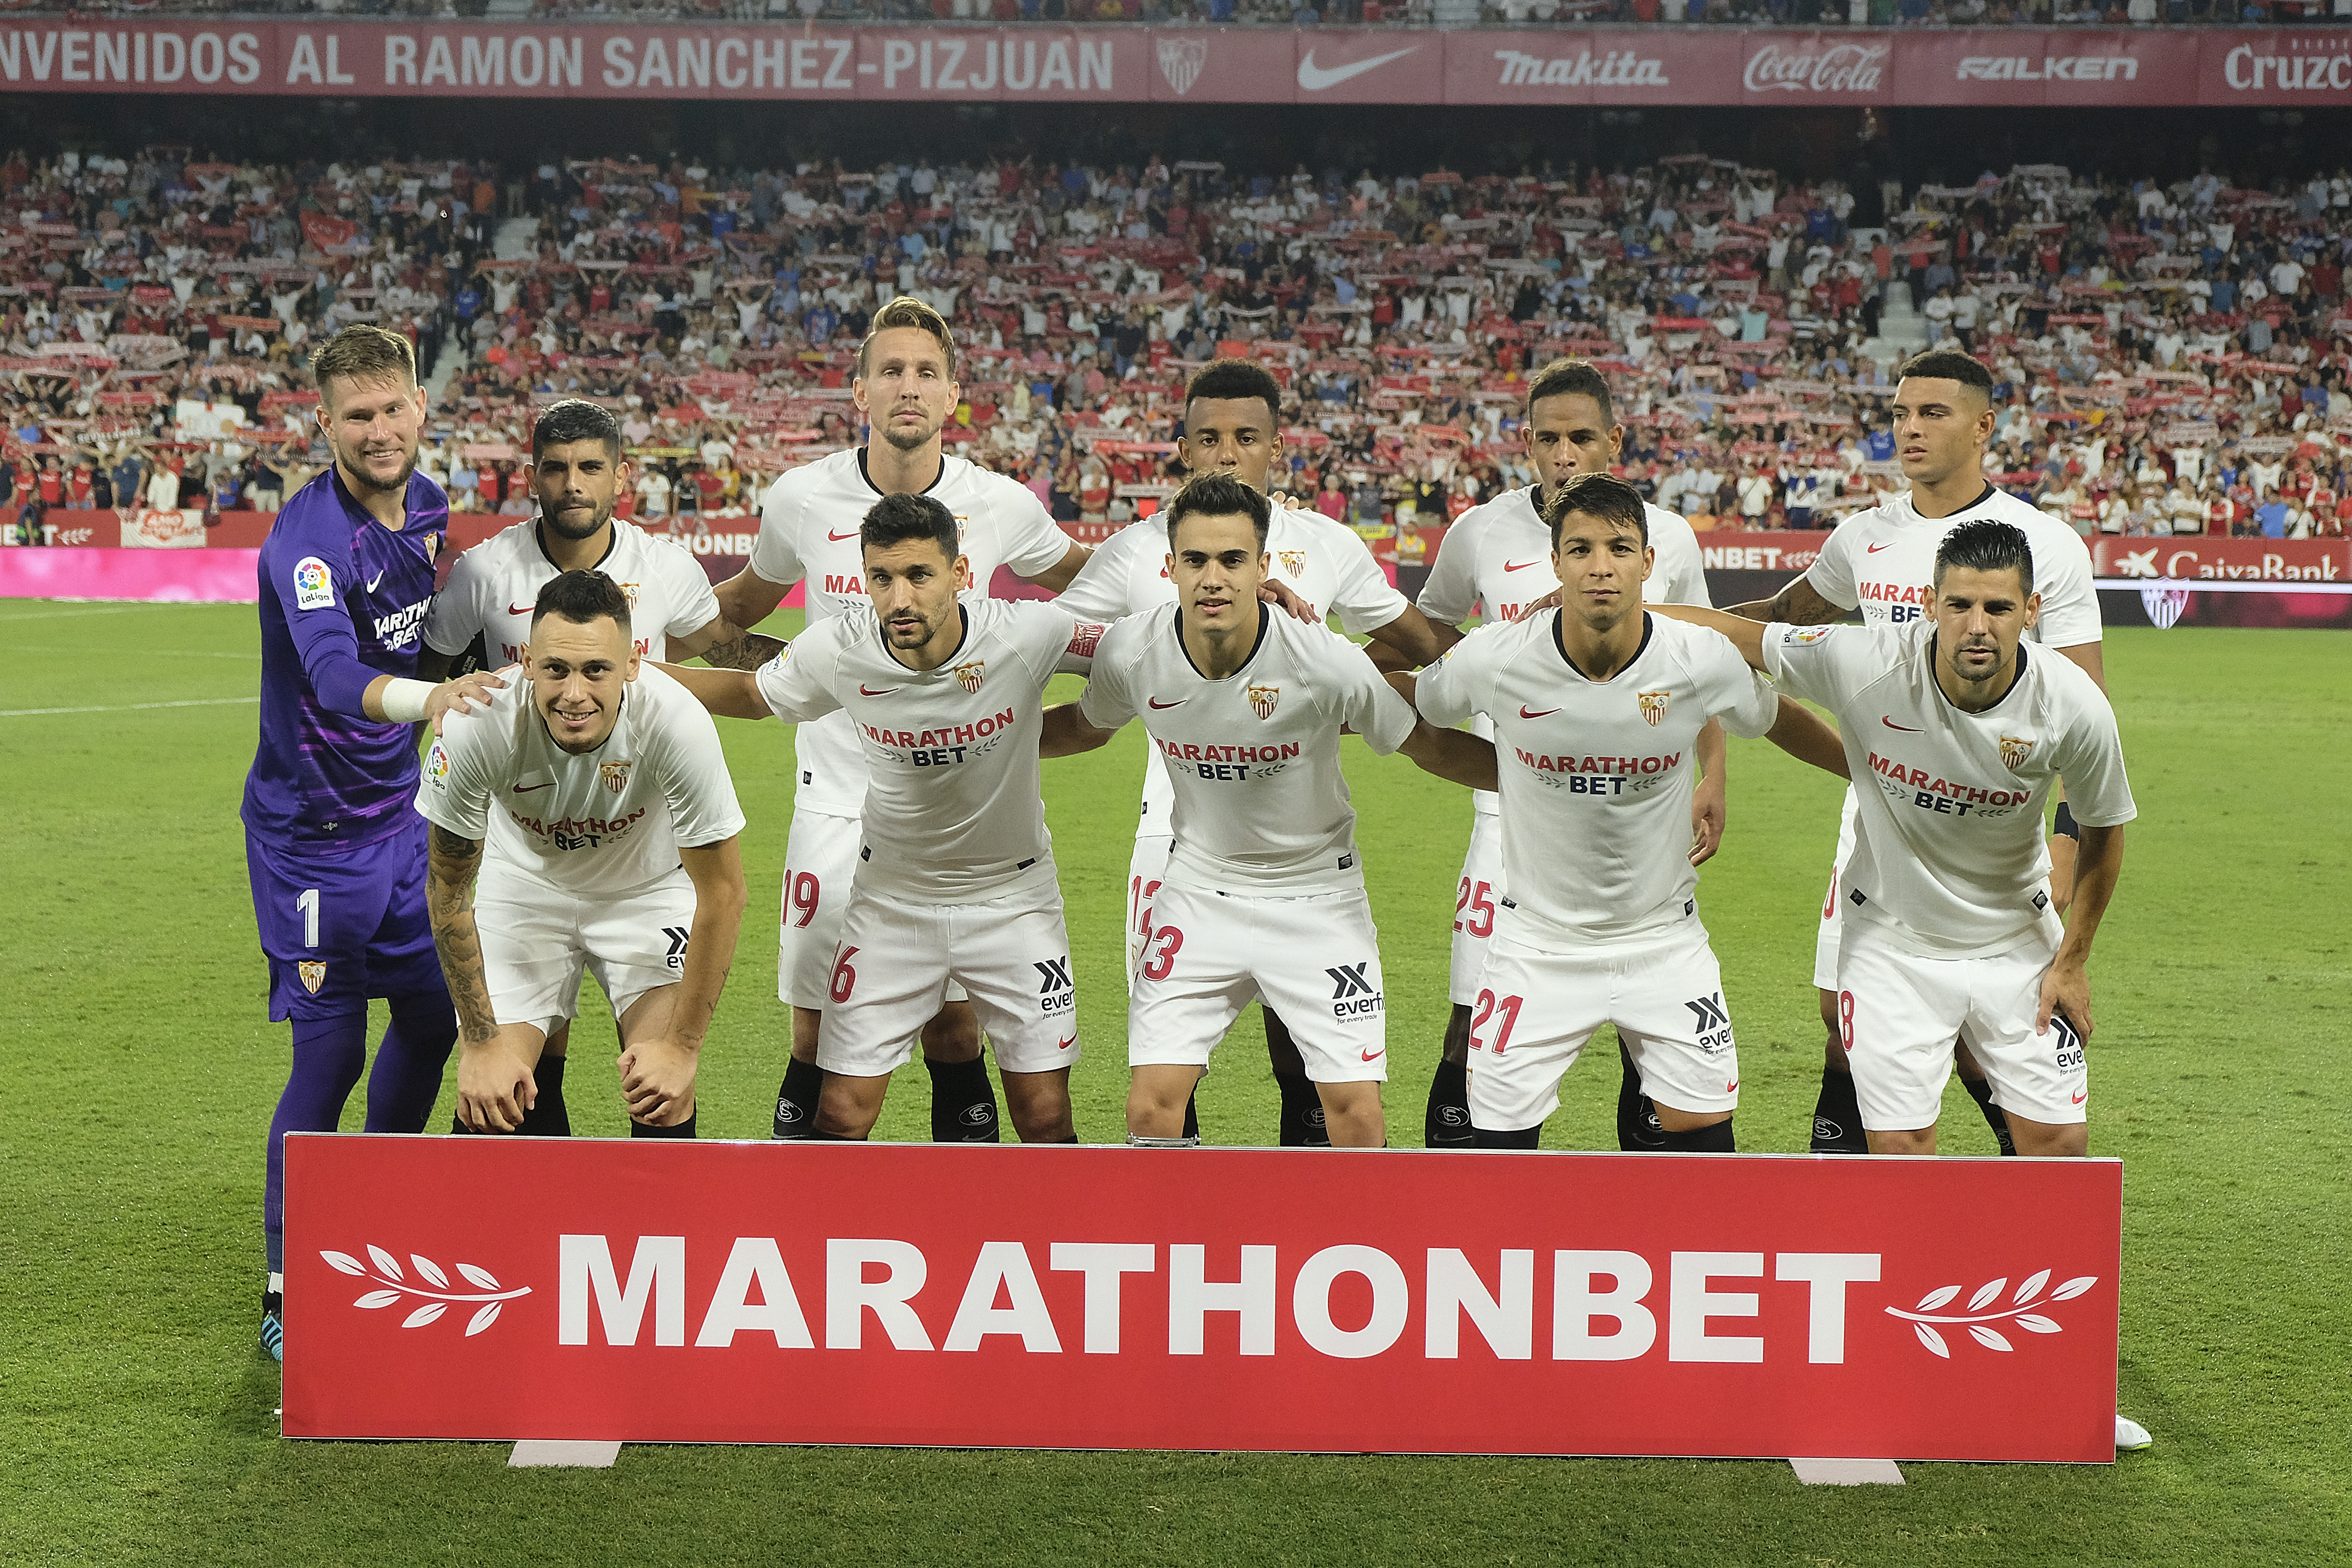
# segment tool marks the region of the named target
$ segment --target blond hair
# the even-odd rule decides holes
[[[938,342],[945,355],[950,377],[956,372],[956,347],[949,324],[936,308],[919,298],[903,295],[895,298],[876,311],[871,319],[867,334],[858,348],[857,372],[861,378],[867,374],[869,351],[876,337],[887,329],[914,329],[925,331]]]
[[[335,333],[312,357],[313,380],[323,399],[328,399],[329,381],[339,377],[352,381],[393,378],[408,388],[416,385],[415,362],[412,345],[404,334],[364,323],[352,323]]]

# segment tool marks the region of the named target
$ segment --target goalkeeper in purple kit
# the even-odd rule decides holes
[[[314,356],[320,426],[335,462],[286,503],[259,554],[262,660],[258,747],[241,805],[257,923],[270,972],[270,1018],[292,1020],[292,1069],[268,1135],[264,1212],[268,1272],[261,1345],[282,1360],[283,1135],[289,1131],[333,1131],[363,1067],[368,999],[385,997],[392,1011],[369,1083],[366,1130],[416,1133],[425,1126],[457,1031],[425,911],[425,824],[412,809],[419,777],[414,726],[504,683],[478,674],[436,686],[413,678],[448,513],[445,491],[415,470],[425,400],[405,337],[357,324],[338,333]]]

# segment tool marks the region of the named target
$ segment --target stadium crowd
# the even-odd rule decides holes
[[[0,476],[31,539],[49,508],[110,506],[270,510],[328,461],[311,424],[307,350],[348,321],[378,321],[407,333],[437,394],[425,463],[463,511],[528,512],[520,469],[533,402],[586,395],[619,411],[636,461],[639,518],[740,515],[774,474],[853,441],[848,380],[868,314],[895,293],[922,297],[956,322],[964,349],[955,449],[1029,483],[1064,521],[1120,522],[1161,492],[1183,377],[1220,353],[1258,357],[1289,392],[1286,488],[1414,559],[1431,525],[1530,476],[1516,433],[1528,370],[1562,353],[1594,359],[1621,391],[1625,478],[1701,528],[1821,528],[1900,483],[1885,410],[1897,353],[1939,343],[1969,349],[1996,371],[2003,482],[2086,533],[2340,535],[2352,526],[2352,312],[2342,293],[2352,230],[2352,174],[2342,169],[2248,190],[2207,169],[2130,184],[2043,164],[1983,173],[1973,184],[1843,189],[1690,152],[1627,170],[1546,166],[1512,174],[1243,173],[1203,162],[1090,168],[1033,162],[776,171],[601,161],[505,171],[479,163],[245,165],[156,146],[133,156],[0,162],[0,374],[8,408]]]

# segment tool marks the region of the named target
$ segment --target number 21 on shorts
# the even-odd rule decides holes
[[[1523,998],[1517,996],[1499,998],[1490,988],[1480,991],[1470,1031],[1470,1049],[1489,1049],[1498,1057],[1504,1053],[1523,1003]],[[1498,1026],[1490,1045],[1484,1040],[1483,1032],[1491,1019]]]

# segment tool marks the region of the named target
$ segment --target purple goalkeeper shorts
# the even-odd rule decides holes
[[[382,839],[333,853],[309,852],[247,835],[248,867],[259,936],[270,967],[270,1019],[321,1019],[364,1009],[369,998],[445,991],[425,903],[427,824],[411,812],[404,826]]]

